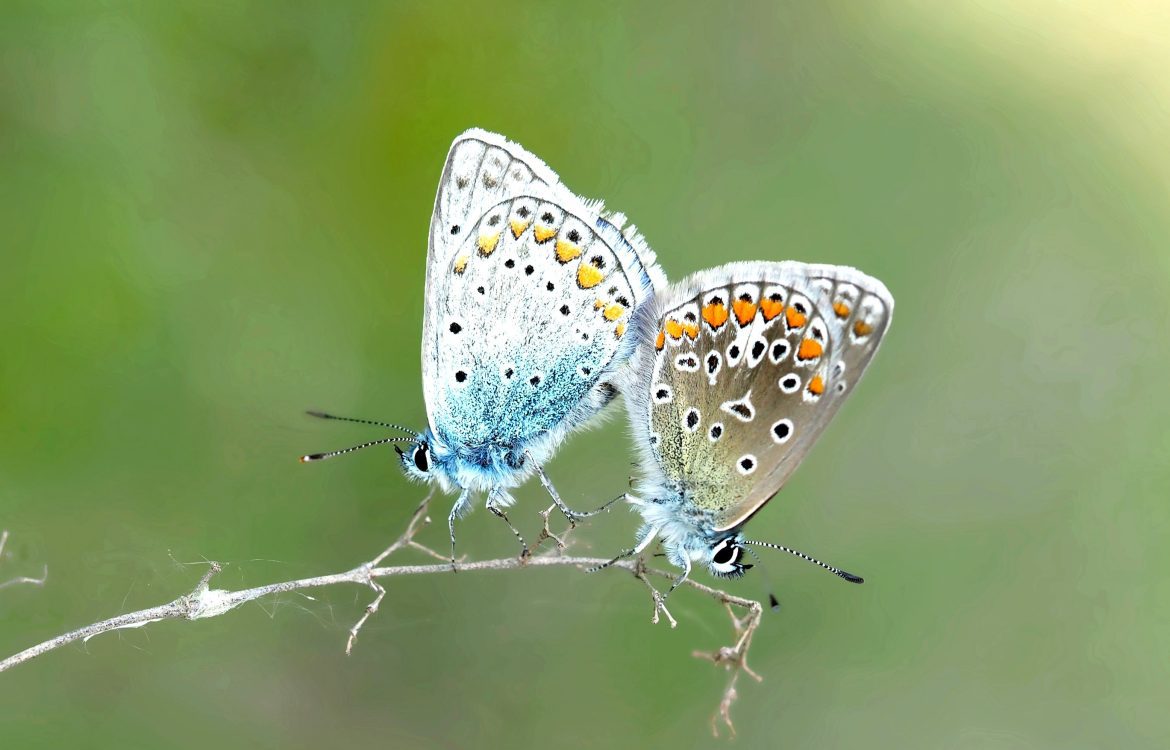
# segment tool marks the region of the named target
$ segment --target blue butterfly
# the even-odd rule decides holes
[[[387,442],[410,442],[408,450],[397,449],[406,475],[459,494],[448,518],[454,561],[455,519],[470,510],[474,493],[487,493],[486,507],[510,524],[504,510],[515,502],[509,491],[535,473],[558,507],[570,520],[581,517],[566,506],[542,468],[565,438],[597,415],[617,395],[612,381],[631,356],[636,343],[631,323],[634,313],[666,283],[652,251],[622,215],[606,213],[601,202],[586,200],[570,192],[541,160],[499,135],[472,128],[454,140],[446,160],[432,217],[428,250],[422,350],[422,372],[429,427],[420,432],[374,421],[322,416],[396,428],[411,434],[408,438],[386,438],[349,449],[303,457],[308,462]]]

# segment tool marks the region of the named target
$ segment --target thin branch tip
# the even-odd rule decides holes
[[[380,580],[400,576],[451,573],[453,569],[449,557],[416,540],[415,536],[432,521],[427,512],[432,490],[411,515],[403,532],[379,555],[347,571],[236,590],[210,588],[212,581],[225,567],[217,561],[207,561],[207,569],[191,591],[166,604],[120,615],[59,635],[0,661],[0,672],[77,641],[88,641],[95,636],[121,629],[139,627],[167,619],[196,620],[220,616],[260,598],[289,592],[347,583],[368,587],[375,594],[348,632],[344,652],[351,656],[362,629],[378,611],[388,592]],[[666,597],[651,583],[651,577],[673,580],[673,573],[647,566],[643,556],[612,562],[606,558],[580,557],[566,554],[570,536],[577,527],[574,518],[566,517],[567,527],[554,533],[549,519],[557,508],[556,503],[540,513],[543,528],[526,555],[479,561],[458,561],[458,572],[499,571],[564,566],[585,570],[603,565],[628,572],[646,587],[653,605],[651,623],[658,624],[664,618],[673,630],[679,623],[666,605]],[[693,656],[723,667],[731,672],[716,714],[712,718],[713,732],[719,720],[735,735],[729,712],[737,697],[736,682],[741,671],[758,681],[763,679],[747,665],[747,655],[753,636],[762,619],[763,605],[687,578],[685,585],[723,604],[732,622],[735,643],[712,652],[695,651]],[[385,559],[408,548],[437,561],[427,564],[381,565]],[[9,533],[0,532],[0,560]],[[17,582],[44,584],[45,576],[40,579],[13,579]],[[737,617],[736,608],[745,614]]]

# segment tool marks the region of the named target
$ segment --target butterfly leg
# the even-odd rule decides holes
[[[574,511],[565,504],[541,466],[532,458],[531,454],[526,452],[525,455],[535,467],[541,483],[552,499],[554,503],[571,524],[575,525],[576,521],[585,518],[590,517],[608,509],[612,504],[628,496],[624,493],[616,497],[593,511],[583,512]]]
[[[621,560],[640,554],[654,540],[660,530],[656,527],[651,527],[645,531],[642,538],[634,548],[624,550],[615,557],[607,562],[590,568],[586,570],[587,574],[599,571],[609,567]]]
[[[606,562],[589,568],[585,571],[588,573],[594,573],[605,569],[624,559],[634,556],[635,552],[632,548],[621,551],[618,555]]]
[[[506,523],[511,531],[520,543],[522,548],[521,555],[521,559],[528,557],[530,553],[529,547],[521,534],[510,521],[502,506],[506,506],[511,505],[511,498],[503,490],[497,489],[493,489],[489,494],[487,502],[487,509]]]
[[[661,595],[663,600],[688,579],[692,569],[692,565],[689,557],[684,557],[684,568],[683,572],[672,584],[665,594]]]
[[[470,495],[470,490],[463,489],[452,508],[448,518],[451,548],[451,563],[453,570],[457,571],[455,545],[455,520],[468,512],[471,508]]]

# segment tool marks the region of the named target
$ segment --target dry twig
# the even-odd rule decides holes
[[[735,734],[735,728],[730,716],[731,706],[738,696],[736,689],[736,683],[741,672],[746,673],[758,682],[762,681],[762,677],[748,666],[747,657],[754,633],[760,624],[764,608],[759,602],[740,598],[712,590],[710,594],[718,598],[722,595],[725,608],[732,622],[737,640],[734,646],[722,647],[714,652],[695,651],[692,655],[697,658],[706,659],[715,664],[724,666],[731,673],[717,712],[711,719],[712,734],[718,738],[718,721],[722,720],[733,738]],[[741,618],[736,616],[733,605],[746,609],[746,614]]]
[[[275,594],[347,583],[368,586],[374,593],[374,598],[350,630],[345,647],[347,655],[351,652],[361,629],[377,611],[387,592],[380,579],[412,575],[447,574],[454,572],[448,557],[415,540],[416,534],[431,521],[426,512],[430,498],[429,494],[412,515],[403,533],[379,555],[369,561],[343,572],[270,584],[234,591],[210,588],[210,583],[222,566],[210,561],[209,568],[191,592],[163,605],[119,615],[63,634],[26,649],[0,661],[0,673],[67,644],[120,629],[135,628],[168,619],[197,620],[223,615],[245,603]],[[734,734],[729,709],[736,698],[735,684],[740,672],[745,672],[757,680],[762,678],[748,667],[746,660],[752,637],[760,624],[763,608],[759,602],[735,596],[689,579],[687,586],[709,596],[724,605],[731,619],[736,639],[735,644],[710,653],[696,651],[693,656],[709,660],[732,671],[712,726],[720,718]],[[555,506],[541,513],[545,523],[528,556],[458,563],[458,572],[565,566],[587,569],[609,562],[606,558],[578,557],[564,554],[571,527],[556,534],[549,527],[549,517]],[[629,572],[649,589],[654,607],[651,623],[658,623],[660,614],[675,628],[677,622],[665,605],[664,597],[651,583],[650,576],[673,580],[674,573],[649,567],[640,558],[615,562],[610,567]],[[442,562],[436,564],[380,566],[387,557],[406,549],[413,549]],[[557,545],[542,554],[536,554],[542,544],[551,540]],[[744,611],[743,617],[737,617],[734,607]],[[0,538],[0,551],[6,539],[5,535]]]

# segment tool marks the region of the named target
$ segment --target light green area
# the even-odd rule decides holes
[[[0,652],[6,654],[70,627],[171,599],[199,579],[203,557],[229,563],[219,583],[233,587],[340,570],[376,552],[399,530],[423,491],[403,480],[386,450],[307,467],[294,457],[379,436],[380,432],[304,418],[306,406],[423,425],[418,358],[426,232],[441,161],[452,136],[472,124],[503,132],[543,157],[572,188],[631,214],[673,277],[738,258],[851,263],[883,279],[899,301],[892,330],[865,383],[779,498],[752,523],[753,535],[798,547],[867,577],[857,588],[776,552],[765,559],[785,608],[765,621],[752,654],[765,683],[740,682],[738,747],[899,748],[1162,748],[1170,741],[1170,594],[1167,348],[1169,255],[1167,25],[1133,8],[1064,11],[1061,4],[806,3],[716,5],[349,3],[78,3],[11,0],[0,11],[0,524],[14,534],[0,578],[50,567],[47,586],[0,589]],[[671,601],[679,628],[651,627],[646,593],[626,576],[553,570],[397,580],[349,659],[341,649],[370,592],[344,587],[254,604],[223,618],[122,632],[59,651],[0,676],[0,746],[23,747],[316,748],[711,747],[708,727],[725,675],[689,654],[728,643],[726,616],[709,601],[684,590]],[[624,489],[633,456],[620,418],[565,445],[549,471],[570,503],[585,508]],[[463,551],[481,558],[514,551],[509,532],[481,508],[461,525]],[[632,541],[636,517],[618,511],[581,530],[579,552],[607,555]],[[545,503],[535,482],[521,490],[516,520],[532,534]],[[731,589],[762,597],[766,582],[754,572]],[[423,538],[442,547],[446,530],[430,528]]]

